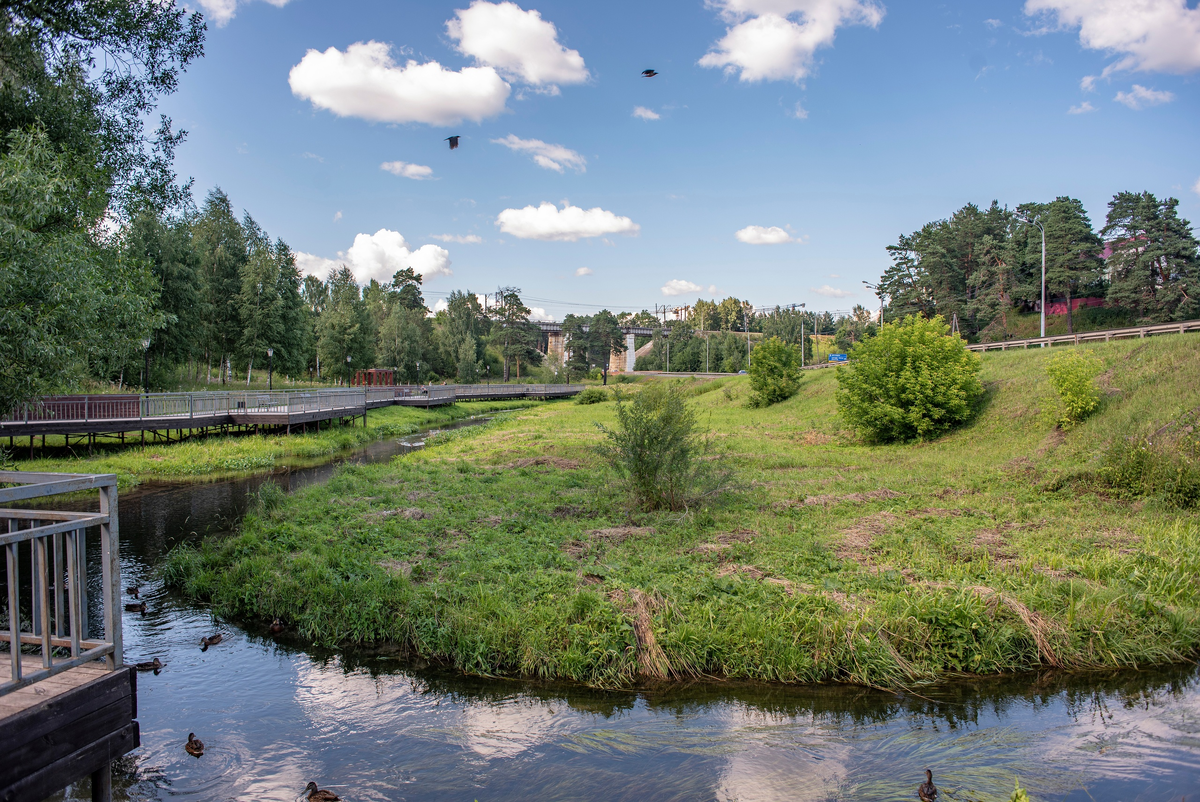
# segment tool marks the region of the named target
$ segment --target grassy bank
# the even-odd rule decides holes
[[[387,437],[397,437],[497,410],[533,407],[546,402],[518,400],[462,402],[429,409],[393,406],[371,411],[367,414],[367,425],[337,426],[306,434],[213,436],[142,448],[136,445],[108,446],[92,456],[56,457],[17,461],[15,466],[18,470],[75,473],[116,473],[121,486],[130,486],[149,479],[180,479],[194,477],[211,477],[272,469],[288,461],[316,460]]]
[[[1043,370],[1048,351],[993,353],[984,358],[987,405],[975,423],[933,443],[867,446],[841,427],[836,416],[833,370],[807,374],[798,397],[764,410],[747,410],[748,384],[744,377],[696,385],[692,401],[735,474],[734,489],[714,506],[684,514],[636,514],[591,451],[599,438],[595,422],[613,423],[613,404],[543,406],[492,425],[454,433],[439,446],[381,465],[344,467],[328,484],[266,499],[237,536],[174,554],[166,568],[168,581],[227,616],[267,621],[279,615],[302,637],[326,644],[394,642],[468,672],[565,678],[605,686],[709,675],[786,682],[845,681],[895,688],[954,673],[998,673],[1046,667],[1134,666],[1193,657],[1200,641],[1200,521],[1158,500],[1126,500],[1087,481],[1113,439],[1151,433],[1200,404],[1200,338],[1185,336],[1087,346],[1106,361],[1101,413],[1066,434],[1043,422],[1052,394]]]

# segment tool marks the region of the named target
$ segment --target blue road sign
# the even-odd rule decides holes
[[[828,356],[828,361],[832,363],[835,362],[844,362],[848,361],[848,355],[846,354],[833,353]]]

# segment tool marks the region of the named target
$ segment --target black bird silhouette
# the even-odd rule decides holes
[[[125,611],[143,614],[147,611],[147,606],[144,601],[139,603],[128,603],[124,605]]]
[[[138,586],[132,586],[127,588],[126,589],[126,593],[131,594],[135,600],[140,598]]]
[[[641,76],[649,78],[654,77],[659,74],[655,70],[651,69],[647,69],[642,71]]]
[[[926,782],[920,785],[917,790],[919,800],[922,802],[935,802],[938,795],[938,790],[932,780],[932,772],[926,768]]]
[[[456,135],[448,137],[444,140],[449,142],[449,148],[452,150],[459,148],[459,143],[460,135]]]

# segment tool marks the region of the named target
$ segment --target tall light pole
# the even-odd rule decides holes
[[[149,337],[143,339],[142,343],[144,351],[144,379],[143,384],[145,393],[149,394],[149,349],[151,341]]]
[[[750,352],[751,348],[750,343],[750,333],[746,309],[743,306],[743,313],[745,333],[747,334],[747,370],[749,370],[750,364]]]
[[[420,364],[419,359],[416,363],[416,377],[417,385],[420,386],[420,373],[419,375]]]
[[[273,390],[273,357],[274,349],[270,347],[267,350],[269,361],[269,391]]]
[[[1045,339],[1046,333],[1046,239],[1044,226],[1038,217],[1031,218],[1026,215],[1018,213],[1015,217],[1020,222],[1037,226],[1041,233],[1041,303],[1040,326],[1040,337]],[[1046,347],[1046,343],[1042,343],[1041,347]]]
[[[485,364],[485,380],[489,388],[490,386],[490,364]],[[568,382],[569,380],[569,371],[568,373]]]
[[[347,382],[347,386],[350,386],[352,382],[351,370],[350,366],[352,362],[352,355],[348,354],[346,358],[347,368],[347,375],[348,377]]]
[[[880,327],[883,324],[884,298],[881,288],[876,285],[871,284],[863,280],[863,283],[866,287],[875,291],[880,300],[879,321]]]

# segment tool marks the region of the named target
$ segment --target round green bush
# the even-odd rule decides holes
[[[575,404],[587,405],[605,402],[610,399],[610,394],[604,389],[597,387],[587,387],[575,397]]]
[[[772,337],[759,344],[753,351],[749,371],[752,394],[749,400],[749,407],[754,408],[765,407],[792,397],[799,390],[800,376],[800,360],[799,349],[785,343],[777,337]]]
[[[957,336],[951,336],[949,327],[940,316],[930,319],[909,315],[902,321],[883,325],[878,334],[853,345],[850,355],[853,364],[837,369],[837,404],[843,420],[870,440],[881,442],[930,438],[972,419],[985,392],[977,376],[981,368],[979,357],[966,349],[964,341]]]

